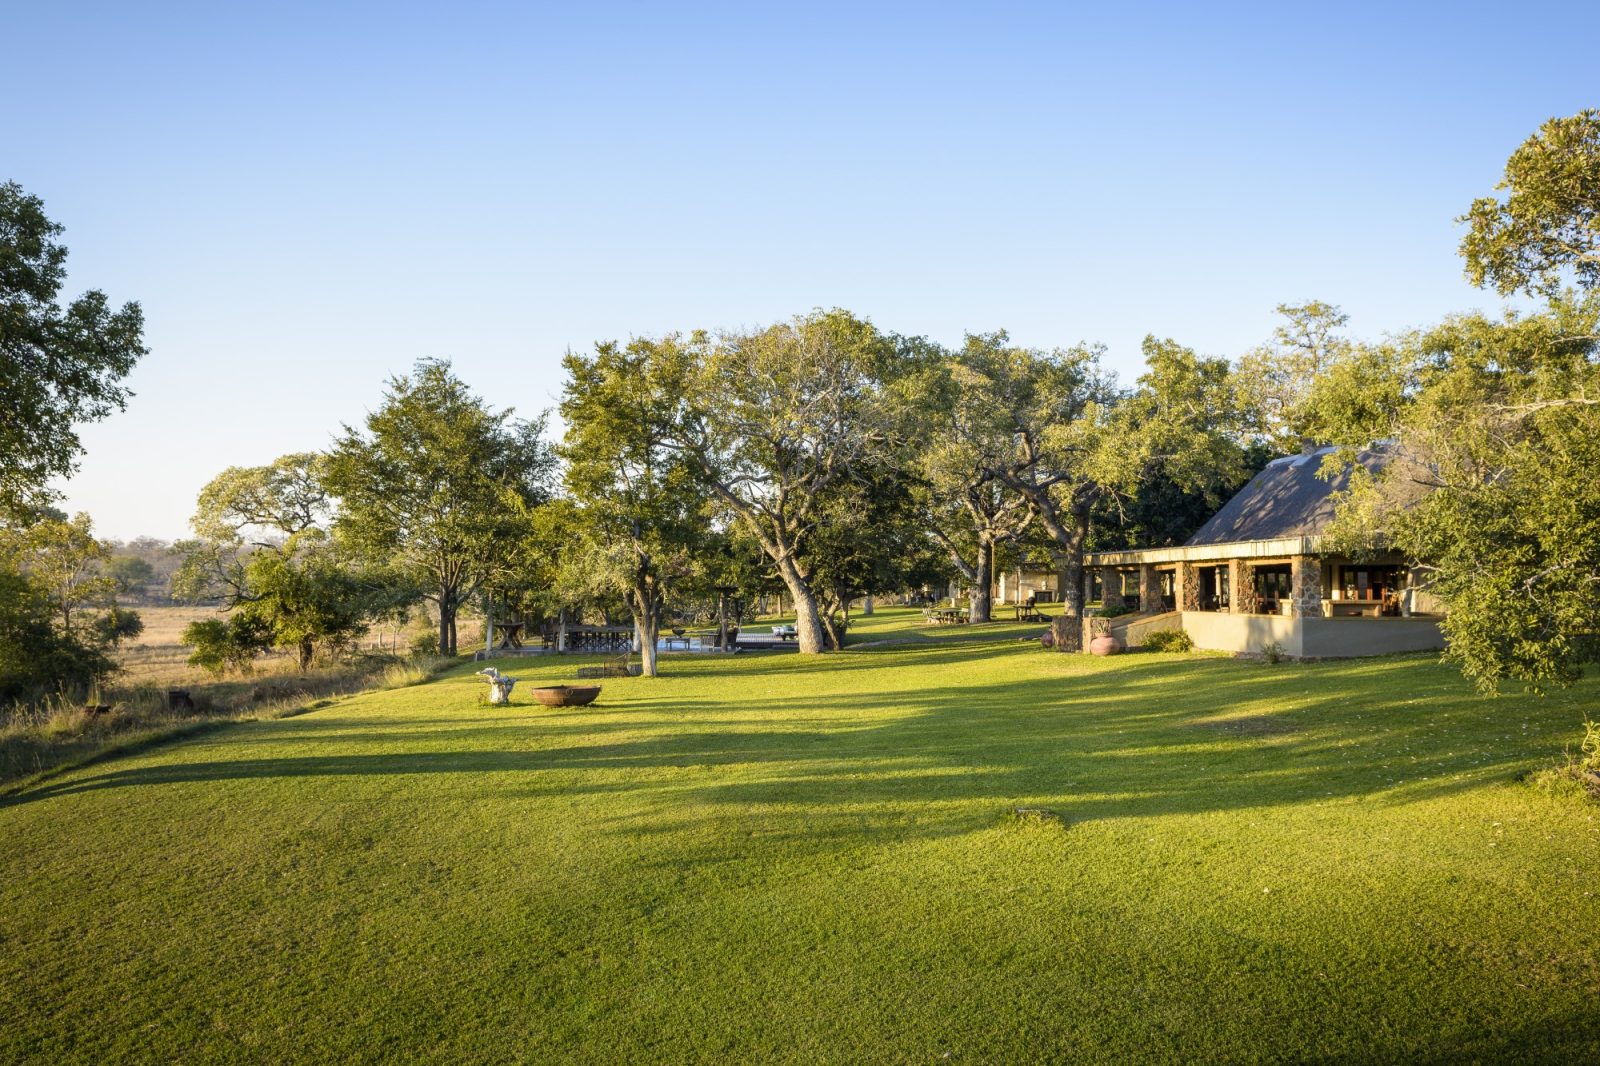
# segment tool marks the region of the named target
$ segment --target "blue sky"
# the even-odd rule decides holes
[[[1030,346],[1103,341],[1118,372],[1134,377],[1146,333],[1170,336],[1210,354],[1236,355],[1270,334],[1275,304],[1318,297],[1344,306],[1358,335],[1375,336],[1496,302],[1462,281],[1454,218],[1496,182],[1508,154],[1545,118],[1600,104],[1589,4],[1537,5],[560,4],[99,5],[60,2],[8,4],[6,62],[13,101],[0,145],[0,180],[19,180],[67,230],[71,293],[90,287],[144,304],[151,354],[133,375],[130,410],[82,432],[89,454],[65,493],[107,536],[181,535],[198,489],[221,468],[319,447],[378,402],[384,378],[425,356],[445,356],[489,400],[530,412],[555,404],[561,352],[602,338],[761,324],[818,306],[845,306],[889,329],[957,343],[964,332],[1005,328]]]

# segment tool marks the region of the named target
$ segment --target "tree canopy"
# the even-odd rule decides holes
[[[365,432],[347,426],[327,457],[323,480],[339,507],[334,529],[344,545],[374,564],[390,566],[421,589],[438,611],[439,648],[447,655],[457,651],[456,616],[463,604],[516,558],[519,540],[528,534],[529,509],[548,498],[555,467],[555,454],[544,438],[544,418],[518,420],[511,409],[493,411],[456,376],[447,360],[424,360],[410,374],[391,378],[381,406],[366,418]]]
[[[590,581],[622,593],[638,628],[645,676],[657,675],[656,643],[670,590],[694,569],[695,548],[705,540],[706,517],[695,477],[679,441],[686,381],[704,345],[703,338],[670,337],[659,340],[635,339],[624,346],[611,342],[597,345],[592,355],[569,353],[564,362],[569,378],[559,410],[567,428],[561,451],[567,489],[580,508],[569,534],[578,570]]]
[[[803,551],[826,492],[850,477],[888,442],[889,422],[881,397],[881,381],[896,357],[893,343],[866,321],[838,310],[818,312],[753,332],[726,335],[703,353],[699,370],[687,383],[681,443],[700,481],[733,520],[740,523],[768,556],[795,604],[798,645],[804,654],[823,651],[825,636]]]
[[[1549,119],[1510,156],[1497,189],[1506,191],[1505,198],[1490,196],[1476,199],[1461,220],[1469,225],[1461,244],[1467,276],[1475,285],[1491,287],[1504,296],[1521,291],[1553,297],[1569,275],[1582,288],[1600,287],[1600,109],[1586,109],[1572,116]]]
[[[45,215],[42,201],[14,182],[0,183],[0,412],[0,513],[24,511],[49,500],[48,480],[73,473],[82,449],[75,427],[123,409],[129,394],[122,381],[146,352],[142,340],[143,318],[139,304],[130,302],[116,310],[99,290],[90,290],[64,306],[58,301],[66,276],[67,249],[55,240],[64,230]]]

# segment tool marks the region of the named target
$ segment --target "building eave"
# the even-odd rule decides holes
[[[1294,537],[1134,550],[1085,553],[1085,565],[1093,567],[1151,565],[1242,559],[1283,558],[1319,554],[1323,537],[1319,535],[1303,535]]]

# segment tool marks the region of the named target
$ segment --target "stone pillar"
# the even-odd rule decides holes
[[[1229,615],[1252,615],[1261,609],[1261,602],[1256,595],[1256,567],[1247,559],[1234,559],[1227,562],[1227,584],[1229,584]]]
[[[1291,585],[1292,599],[1291,616],[1297,618],[1322,617],[1321,563],[1319,558],[1314,556],[1297,556],[1291,560]]]
[[[1063,611],[1051,618],[1051,628],[1054,650],[1062,652],[1077,652],[1083,649],[1082,636],[1082,621],[1080,616],[1070,615]]]
[[[1153,564],[1141,564],[1139,568],[1138,582],[1140,609],[1141,613],[1161,613],[1159,575]]]
[[[1176,565],[1174,586],[1176,606],[1179,611],[1200,611],[1200,584],[1198,572],[1194,564],[1187,562],[1180,562]]]
[[[1125,605],[1123,580],[1122,573],[1113,567],[1107,566],[1101,568],[1102,595],[1102,607],[1121,607]]]

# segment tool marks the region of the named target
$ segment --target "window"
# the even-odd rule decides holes
[[[1255,588],[1260,612],[1276,614],[1280,611],[1280,603],[1290,600],[1292,596],[1292,584],[1291,569],[1287,564],[1274,566],[1260,566],[1255,569]]]
[[[1341,568],[1340,599],[1347,600],[1383,601],[1400,592],[1404,583],[1400,568],[1396,566],[1377,566],[1357,567],[1345,566]]]

